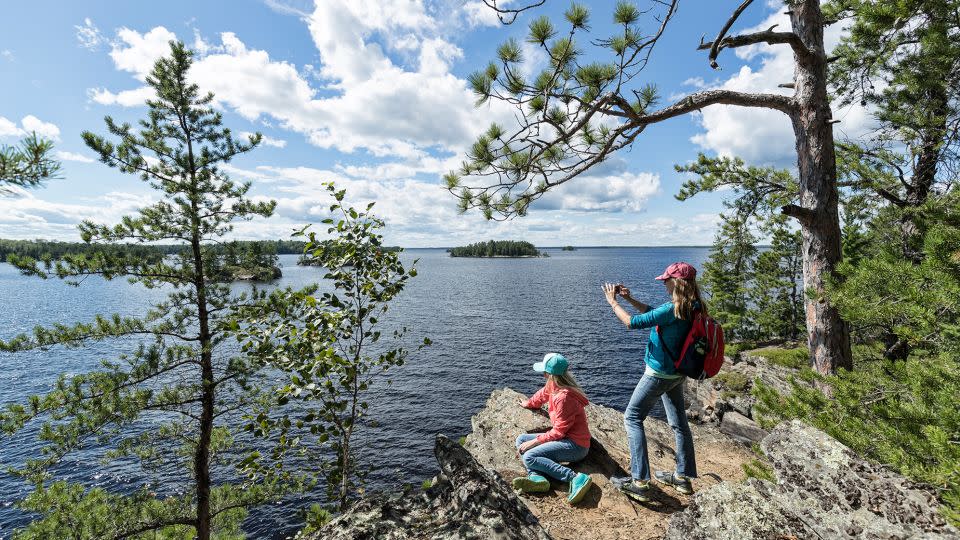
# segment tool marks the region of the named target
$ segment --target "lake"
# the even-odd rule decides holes
[[[434,435],[441,432],[455,439],[470,432],[470,416],[481,408],[492,390],[506,385],[528,394],[536,390],[543,378],[530,369],[547,352],[562,352],[571,362],[571,368],[593,402],[623,410],[642,369],[641,360],[648,332],[630,331],[620,324],[603,298],[600,286],[604,281],[623,281],[639,300],[655,305],[667,299],[663,286],[653,279],[670,263],[683,260],[699,268],[708,256],[708,248],[675,247],[667,248],[581,248],[574,251],[546,250],[551,257],[512,259],[451,258],[443,249],[409,249],[401,256],[408,266],[416,258],[419,273],[390,308],[390,324],[407,325],[411,342],[428,336],[434,344],[412,357],[407,364],[391,372],[392,384],[370,389],[370,419],[376,422],[358,434],[361,462],[374,468],[368,479],[369,489],[392,489],[403,483],[418,484],[436,473],[437,466],[432,454]],[[133,286],[121,280],[111,282],[89,277],[79,287],[22,276],[8,264],[0,264],[0,338],[6,340],[37,325],[89,321],[97,314],[138,315],[166,295],[162,291]],[[0,352],[0,403],[21,401],[28,395],[47,391],[61,373],[82,373],[96,368],[99,362],[129,350],[130,343],[103,342],[79,349],[58,349],[13,354]],[[122,464],[110,469],[82,454],[70,458],[59,470],[67,479],[127,491],[149,480],[138,468]],[[295,504],[279,504],[252,509],[244,527],[250,538],[282,538],[295,532],[301,523]],[[0,539],[9,538],[13,530],[31,518],[13,505],[28,492],[22,481],[0,474]],[[322,269],[296,266],[296,255],[282,255],[283,276],[275,286],[302,286],[319,280]],[[0,442],[3,463],[18,462],[36,453],[40,447],[35,438],[17,437]],[[302,504],[323,499],[320,489]]]

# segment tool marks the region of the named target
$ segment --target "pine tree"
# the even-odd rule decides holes
[[[759,254],[755,265],[754,279],[749,291],[749,296],[751,308],[750,315],[756,325],[756,340],[797,341],[804,327],[801,251],[801,238],[799,232],[790,230],[781,216],[771,222],[764,224],[764,228],[771,238],[771,247]]]
[[[725,335],[731,340],[741,340],[754,338],[754,323],[749,316],[748,294],[757,252],[755,245],[757,239],[750,230],[749,222],[742,217],[727,217],[721,214],[721,224],[716,236],[708,261],[703,264],[703,275],[701,282],[709,296],[710,314],[724,326]]]
[[[297,488],[300,479],[260,464],[269,458],[241,434],[242,416],[270,404],[273,396],[260,361],[231,351],[226,342],[245,324],[234,308],[258,298],[232,294],[222,275],[223,258],[214,243],[232,230],[233,222],[272,214],[275,202],[252,202],[246,195],[251,185],[232,183],[219,166],[254,148],[261,141],[258,134],[238,143],[211,105],[213,97],[187,81],[193,55],[180,43],[172,43],[170,56],[158,60],[146,81],[156,93],[148,102],[148,117],[135,128],[106,117],[107,129],[116,141],[85,131],[82,139],[110,167],[141,177],[162,199],[111,227],[86,221],[79,228],[83,240],[93,246],[164,242],[182,243],[187,247],[170,257],[146,260],[117,249],[68,255],[47,269],[21,258],[23,269],[45,276],[49,271],[65,279],[96,275],[109,279],[124,278],[148,288],[164,287],[171,292],[142,317],[98,316],[93,322],[36,329],[32,335],[20,335],[0,345],[6,351],[79,346],[92,341],[146,339],[116,360],[104,361],[99,370],[73,376],[62,376],[51,393],[8,406],[0,418],[5,434],[39,423],[44,452],[28,461],[18,473],[33,484],[33,491],[20,505],[38,518],[15,536],[19,538],[237,538],[245,508],[278,498],[285,490]],[[65,456],[82,449],[99,451],[106,461],[135,459],[144,469],[180,470],[181,483],[119,494],[56,477],[56,465]]]
[[[875,107],[880,128],[872,140],[860,144],[846,143],[839,146],[842,181],[855,189],[873,194],[877,200],[896,209],[900,238],[898,243],[904,256],[917,263],[921,255],[923,224],[918,212],[928,199],[943,194],[956,169],[958,133],[955,127],[960,120],[960,65],[955,61],[960,55],[960,20],[956,15],[960,7],[959,0],[909,0],[891,3],[872,0],[834,0],[824,7],[830,17],[836,19],[850,18],[849,32],[834,52],[836,61],[831,77],[843,104],[857,100]]]
[[[56,178],[62,165],[52,157],[54,145],[52,141],[39,137],[36,133],[32,133],[15,146],[7,145],[0,145],[0,194],[7,190],[5,186],[28,187],[35,187],[50,179]]]
[[[782,206],[780,212],[797,220],[803,237],[803,287],[816,293],[805,297],[807,337],[812,362],[822,374],[853,366],[848,328],[823,292],[842,255],[836,161],[828,83],[829,58],[824,43],[824,26],[831,22],[823,17],[820,0],[787,0],[790,29],[770,29],[737,35],[726,35],[752,2],[748,0],[734,10],[711,43],[699,42],[715,69],[720,51],[762,44],[790,47],[793,53],[792,95],[715,88],[694,92],[660,108],[656,86],[640,83],[640,76],[679,6],[679,0],[654,0],[642,9],[630,1],[619,1],[611,12],[616,26],[611,35],[582,37],[590,32],[590,12],[584,5],[574,4],[565,12],[562,30],[547,15],[531,20],[526,41],[541,49],[548,59],[546,67],[532,77],[524,75],[523,49],[517,39],[508,39],[497,49],[497,59],[468,78],[480,105],[493,98],[514,107],[519,125],[514,128],[494,124],[473,143],[460,168],[445,175],[446,188],[458,198],[461,211],[477,208],[487,219],[525,216],[531,203],[551,189],[586,173],[619,151],[632,146],[648,126],[716,105],[762,108],[782,112],[793,125],[797,158],[796,201]],[[543,1],[512,3],[500,12],[509,23],[517,13],[543,5]],[[595,48],[591,54],[583,54],[587,42]]]
[[[875,107],[879,130],[871,140],[839,145],[839,169],[842,182],[855,194],[872,202],[874,216],[863,227],[872,247],[859,250],[865,264],[847,265],[845,277],[865,287],[852,295],[869,304],[886,302],[874,293],[886,289],[886,281],[898,277],[876,271],[886,263],[903,259],[919,265],[923,256],[924,228],[936,223],[928,214],[929,209],[938,206],[937,200],[949,193],[959,164],[956,146],[960,140],[955,127],[960,120],[960,65],[955,60],[960,54],[960,21],[955,16],[960,8],[960,0],[911,0],[889,4],[863,0],[834,0],[826,8],[832,18],[851,17],[850,31],[835,52],[837,61],[832,77],[843,103],[858,100]],[[910,355],[911,342],[891,320],[886,324],[861,329],[862,339],[878,339],[884,343],[886,358],[904,360]]]

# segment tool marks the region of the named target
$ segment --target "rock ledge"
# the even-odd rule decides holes
[[[960,532],[948,524],[939,512],[940,506],[934,491],[860,458],[848,448],[821,431],[796,421],[779,425],[760,444],[774,469],[775,483],[754,479],[741,483],[722,483],[696,494],[691,504],[672,518],[665,538],[669,540],[730,540],[790,538],[857,539],[915,539],[960,538]]]

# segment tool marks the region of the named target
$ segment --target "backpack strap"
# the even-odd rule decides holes
[[[663,337],[660,331],[660,327],[658,324],[655,328],[662,347],[665,352],[673,364],[676,365],[677,360],[677,356],[673,354]],[[702,312],[699,308],[695,308],[692,321],[690,321],[691,326],[687,333],[687,335],[694,330],[693,326],[696,322],[698,317]],[[684,346],[682,342],[681,347]],[[686,341],[686,335],[684,341]]]
[[[655,328],[662,348],[669,358],[672,363],[676,366],[676,356],[672,352],[666,343],[660,331],[659,324]]]

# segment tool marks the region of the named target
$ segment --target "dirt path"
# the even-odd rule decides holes
[[[587,458],[574,466],[576,470],[590,474],[595,484],[585,499],[574,508],[566,502],[566,485],[558,482],[549,493],[521,497],[552,537],[561,540],[616,539],[642,540],[660,538],[664,533],[671,515],[685,507],[691,498],[678,493],[669,486],[655,486],[652,502],[642,504],[633,502],[613,488],[608,480],[612,476],[625,476],[630,460],[621,412],[592,404],[587,411],[594,442]],[[484,465],[497,471],[507,481],[526,473],[513,450],[513,441],[519,433],[542,431],[550,426],[544,415],[520,408],[517,404],[522,395],[508,389],[494,392],[483,410],[473,418],[473,433],[467,437],[465,447]],[[722,480],[737,482],[743,478],[742,464],[750,461],[753,457],[748,449],[732,441],[708,425],[691,425],[695,441],[699,478],[694,480],[694,491],[706,488]],[[674,470],[674,433],[664,422],[649,418],[645,424],[652,469],[657,470]]]

